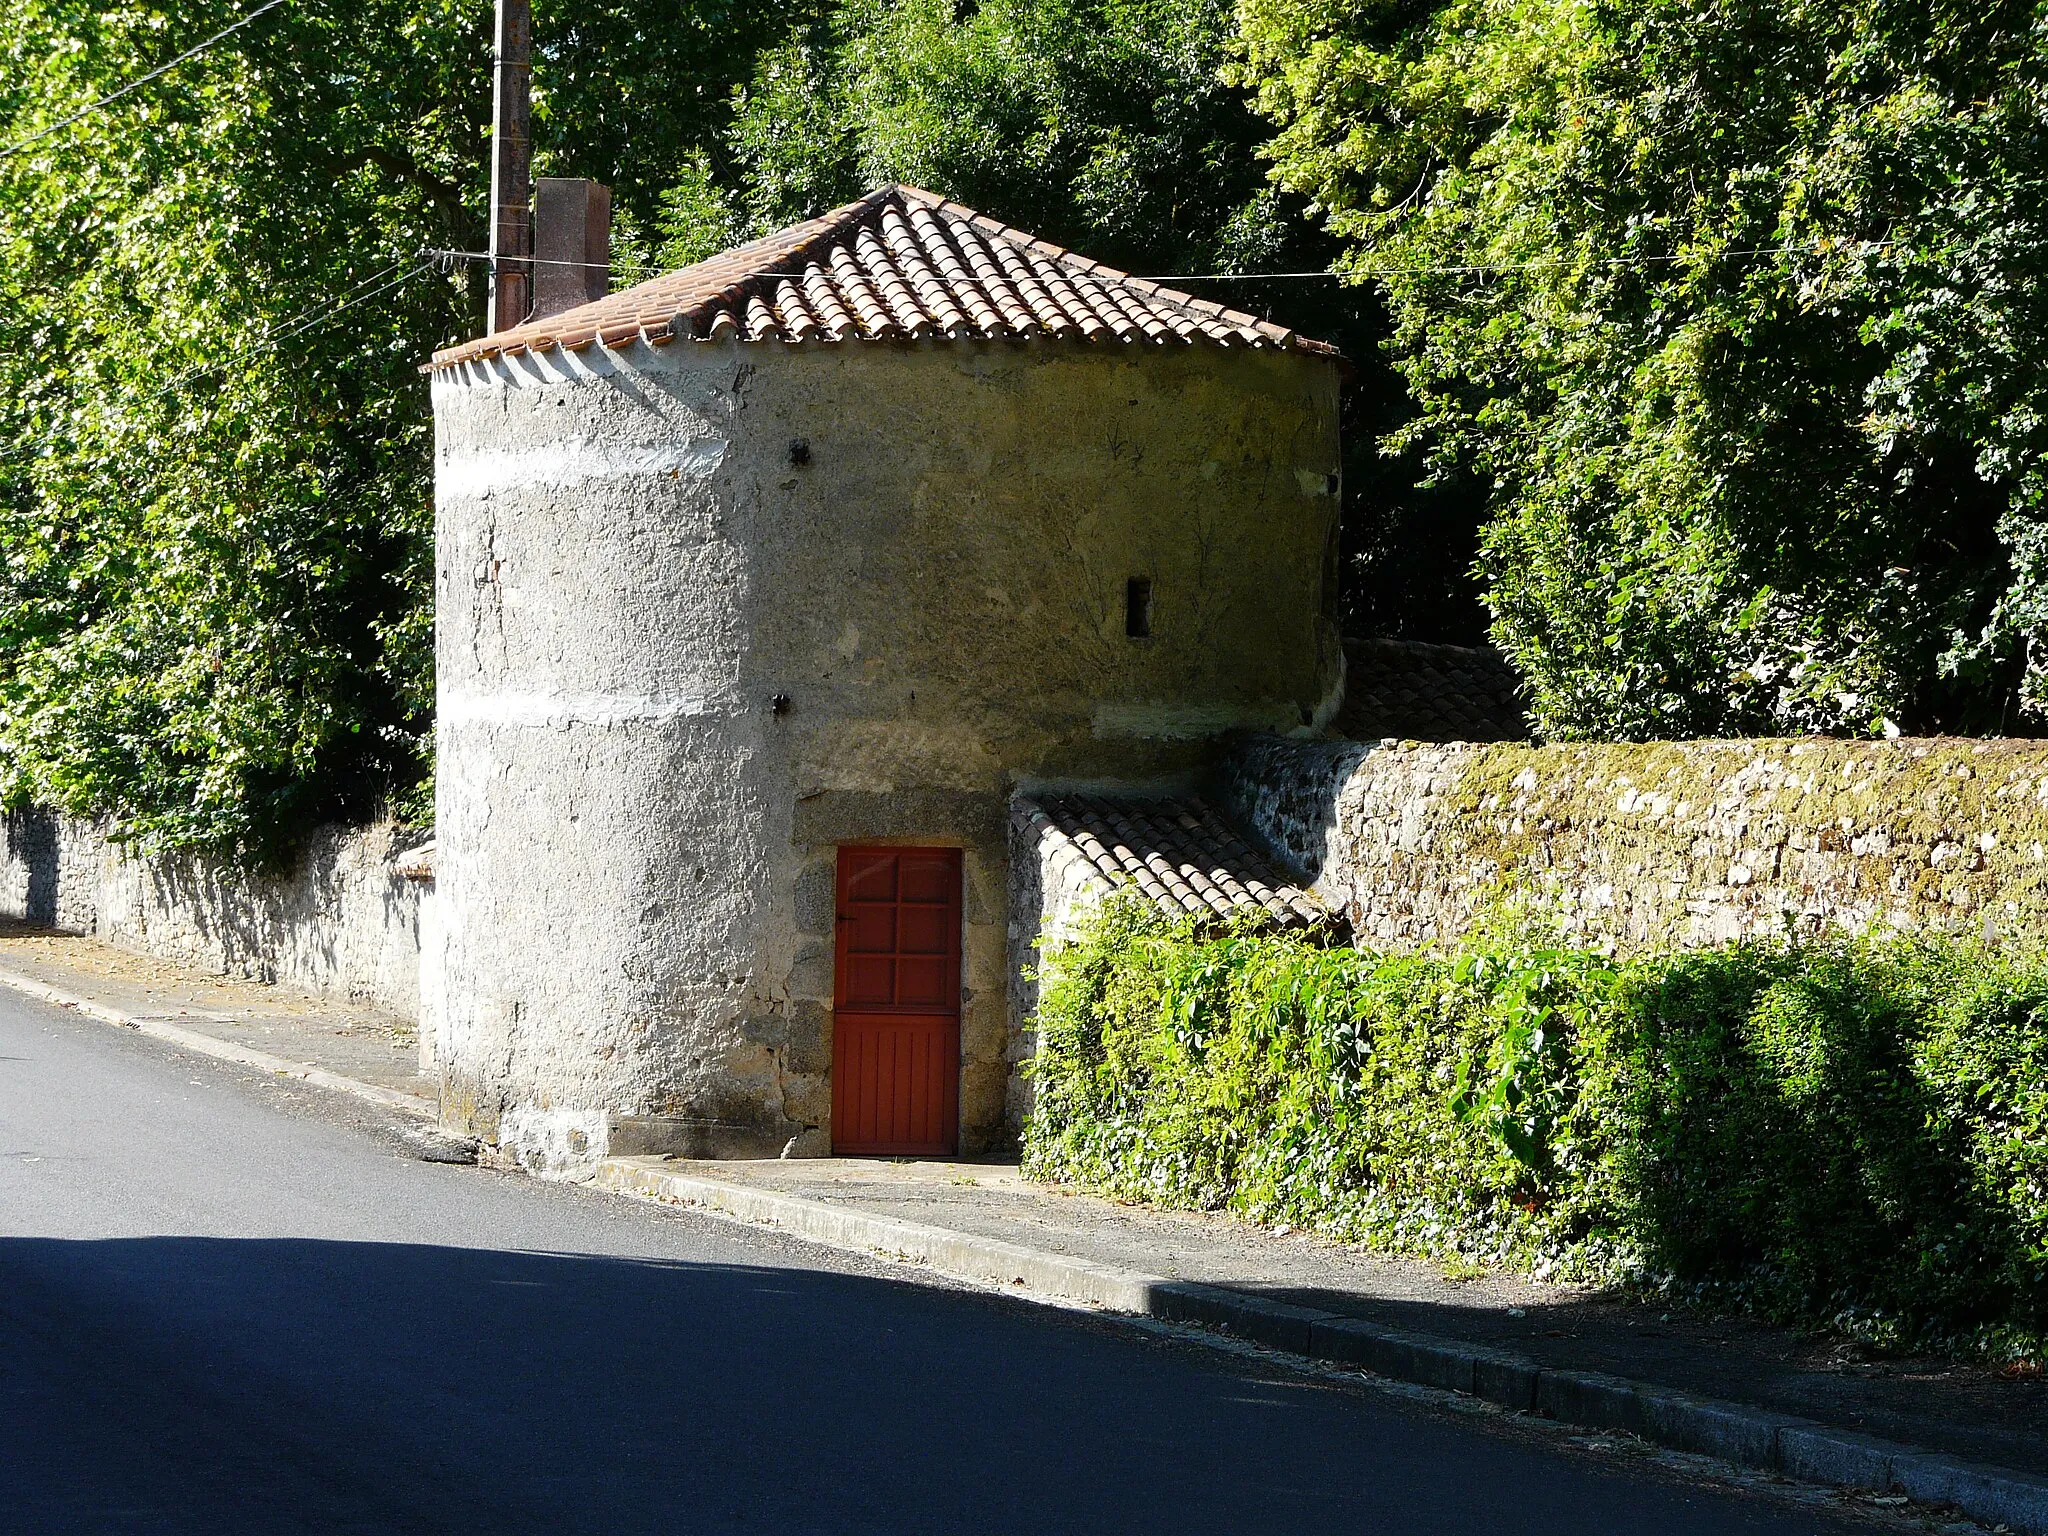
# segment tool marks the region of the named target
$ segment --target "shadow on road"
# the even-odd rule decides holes
[[[978,1294],[821,1270],[356,1242],[161,1237],[117,1240],[0,1239],[0,1529],[30,1531],[911,1532],[1493,1530],[1510,1511],[1517,1532],[1812,1530],[1788,1511],[1608,1470],[1315,1382],[1266,1380],[1231,1363]]]

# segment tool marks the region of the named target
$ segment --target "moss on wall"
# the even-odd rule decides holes
[[[1361,943],[1395,949],[1433,944],[1512,917],[1609,950],[1661,949],[1796,932],[1892,930],[1961,933],[2032,945],[2048,938],[2048,742],[1937,740],[1871,742],[1804,739],[1650,744],[1304,746],[1271,740],[1245,743],[1226,765],[1227,788],[1241,815],[1315,877],[1319,892],[1346,909]]]

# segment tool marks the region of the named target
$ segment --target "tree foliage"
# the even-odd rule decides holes
[[[2042,510],[2044,15],[2022,2],[1960,7],[1929,0],[1453,0],[1240,0],[1241,78],[1275,122],[1276,173],[1349,243],[1350,271],[1385,292],[1417,416],[1393,438],[1492,488],[1481,568],[1495,636],[1529,678],[1540,724],[1554,735],[1659,737],[1789,730],[1996,729],[2048,710],[2048,528]]]
[[[1475,552],[1494,634],[1525,673],[1547,732],[1648,737],[1769,730],[2001,729],[2048,713],[2048,517],[2042,513],[2043,17],[2016,0],[1966,10],[1924,0],[1236,0],[577,0],[541,0],[536,17],[536,168],[613,184],[624,273],[680,263],[901,178],[1131,269],[1161,275],[1316,269],[1341,252],[1356,285],[1229,280],[1201,291],[1338,342],[1361,368],[1347,418],[1353,622],[1377,632],[1469,639],[1462,565]],[[415,252],[482,243],[489,88],[490,0],[296,0],[113,105],[0,157],[0,790],[110,819],[116,834],[153,845],[270,850],[318,818],[419,805],[430,769],[429,420],[419,360],[482,321],[476,265],[419,271]],[[236,0],[18,0],[0,12],[0,146],[15,145],[243,14]]]
[[[431,747],[430,418],[418,365],[432,348],[479,328],[481,286],[468,264],[443,277],[413,260],[423,246],[476,250],[484,224],[491,8],[487,0],[295,0],[140,91],[0,158],[0,656],[0,796],[109,817],[116,834],[144,844],[273,852],[320,818],[418,805]],[[538,168],[572,175],[600,170],[617,183],[628,246],[695,147],[717,141],[759,39],[782,34],[789,12],[771,5],[560,3],[539,7]],[[89,6],[70,0],[17,0],[0,11],[0,146],[16,144],[217,31],[247,8],[211,0]]]
[[[841,0],[764,52],[740,92],[727,142],[681,177],[663,208],[662,264],[681,264],[898,180],[925,187],[1096,258],[1148,275],[1323,271],[1339,246],[1305,217],[1303,199],[1275,189],[1259,148],[1269,133],[1245,90],[1223,78],[1235,31],[1228,0],[910,0]],[[1455,477],[1425,487],[1415,456],[1387,461],[1376,445],[1407,417],[1406,390],[1380,353],[1388,322],[1377,294],[1326,281],[1191,281],[1192,290],[1338,344],[1358,368],[1346,401],[1347,621],[1370,632],[1477,641],[1485,628],[1469,579],[1480,499]]]
[[[891,179],[927,186],[1120,264],[1203,272],[1265,269],[1318,238],[1286,217],[1255,153],[1264,127],[1219,75],[1231,29],[1225,0],[993,0],[966,8],[941,0],[847,0],[766,52],[741,92],[730,140],[734,211],[746,229],[767,230],[836,205]]]

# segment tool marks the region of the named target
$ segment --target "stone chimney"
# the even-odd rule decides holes
[[[610,285],[609,257],[610,189],[592,180],[577,178],[540,178],[535,180],[534,300],[530,319],[544,319],[606,295]]]

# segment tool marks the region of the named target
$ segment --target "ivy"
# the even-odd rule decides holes
[[[1444,954],[1377,955],[1249,931],[1202,932],[1169,923],[1138,903],[1117,902],[1042,964],[1033,1112],[1025,1131],[1029,1173],[1134,1199],[1282,1222],[1393,1252],[1517,1267],[1547,1278],[1623,1284],[1850,1332],[1886,1345],[1930,1345],[2000,1358],[2039,1356],[2048,1329],[2048,966],[1953,943],[1862,940],[1802,946],[1758,944],[1624,960],[1530,943],[1473,944]]]

